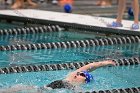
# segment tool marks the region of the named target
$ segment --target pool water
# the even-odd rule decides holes
[[[140,72],[139,74],[140,69],[140,65],[136,65],[132,66],[126,66],[110,67],[106,67],[100,68],[92,72],[91,72],[94,76],[94,81],[91,82],[87,84],[85,84],[79,87],[83,90],[90,91],[105,90],[110,89],[114,89],[134,87],[139,87],[140,83]],[[23,73],[9,74],[2,74],[0,78],[0,80],[3,80],[0,83],[0,87],[2,88],[6,88],[10,86],[13,86],[17,84],[30,85],[30,86],[32,85],[40,87],[50,83],[51,82],[55,80],[62,79],[64,79],[68,73],[72,72],[74,70],[62,70],[58,71],[36,72]]]
[[[121,45],[103,46],[90,47],[82,48],[78,48],[60,49],[51,49],[43,50],[45,49],[40,50],[20,51],[22,50],[16,51],[6,51],[0,52],[1,57],[0,58],[0,67],[4,67],[11,66],[19,65],[36,64],[51,64],[60,63],[77,62],[90,61],[94,61],[108,59],[117,59],[125,57],[131,57],[135,56],[135,57],[140,55],[140,48],[138,43],[136,43],[131,45],[129,44]]]
[[[10,23],[0,22],[0,29],[9,29],[18,27],[22,27],[22,26],[18,24],[14,24]]]

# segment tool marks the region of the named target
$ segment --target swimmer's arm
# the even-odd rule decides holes
[[[115,66],[115,62],[114,62],[111,60],[105,60],[107,61],[94,62],[86,65],[80,68],[73,72],[87,71],[91,72],[92,71],[100,67],[107,66],[107,65],[111,65]]]

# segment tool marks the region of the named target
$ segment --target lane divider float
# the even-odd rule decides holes
[[[59,26],[57,25],[45,26],[46,25],[42,26],[30,27],[19,28],[5,29],[1,29],[0,31],[0,35],[13,35],[26,34],[30,34],[33,33],[31,34],[36,33],[42,33],[49,32],[60,31],[63,29]]]
[[[60,42],[44,43],[28,44],[23,44],[7,45],[8,46],[1,45],[0,47],[0,51],[15,50],[31,50],[46,49],[50,49],[65,48],[77,48],[82,47],[97,46],[111,45],[120,44],[126,44],[135,43],[139,43],[140,41],[140,37],[138,36],[131,36],[129,37],[118,37],[108,38],[98,39],[82,40],[72,41]]]
[[[55,64],[51,64],[35,65],[28,65],[16,66],[8,67],[0,68],[0,74],[4,74],[17,73],[31,72],[46,71],[61,70],[67,69],[65,70],[73,69],[77,69],[85,65],[92,63],[91,61],[89,62],[77,62],[69,63]],[[130,58],[116,59],[112,60],[116,63],[116,66],[122,66],[126,65],[124,66],[132,65],[136,65],[140,64],[140,57],[134,57]]]

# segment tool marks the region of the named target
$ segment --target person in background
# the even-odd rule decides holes
[[[101,6],[111,6],[112,2],[112,0],[99,0],[96,4],[96,5]]]
[[[33,0],[15,0],[15,2],[12,6],[11,8],[14,9],[19,9],[24,7],[24,1],[27,1],[29,5],[33,6],[31,7],[36,7],[38,5],[35,3],[31,1]]]
[[[125,11],[126,4],[126,0],[119,0],[118,11],[118,15],[115,22],[112,22],[111,27],[123,27],[122,20],[124,11]],[[132,0],[132,4],[134,15],[134,22],[131,27],[131,29],[135,30],[139,29],[139,0]]]

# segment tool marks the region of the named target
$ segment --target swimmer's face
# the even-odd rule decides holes
[[[85,83],[86,76],[83,74],[85,73],[79,72],[78,71],[74,77],[74,81],[80,83]]]

